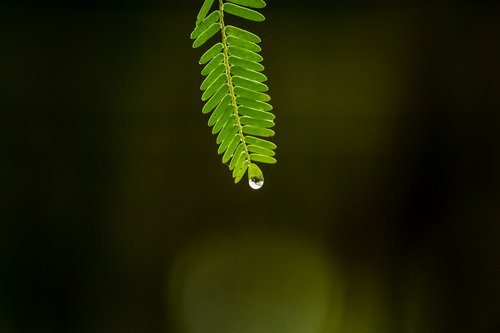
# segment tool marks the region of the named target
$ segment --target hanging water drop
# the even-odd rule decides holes
[[[262,187],[264,183],[264,179],[263,174],[259,167],[255,164],[251,164],[248,169],[249,185],[251,188],[256,190],[261,188]]]
[[[258,178],[254,177],[249,179],[249,185],[251,188],[256,190],[261,188],[262,187],[264,183],[264,179],[262,178]]]

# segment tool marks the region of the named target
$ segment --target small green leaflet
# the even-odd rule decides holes
[[[240,5],[258,9],[264,8],[266,5],[266,3],[262,0],[230,0],[228,1],[239,5]]]
[[[196,24],[197,26],[201,24],[201,23],[205,18],[213,5],[214,1],[215,0],[204,0],[204,2],[198,14]]]
[[[265,17],[257,11],[250,9],[237,5],[230,3],[226,3],[224,6],[224,11],[227,13],[246,19],[258,22],[261,22],[265,20]]]

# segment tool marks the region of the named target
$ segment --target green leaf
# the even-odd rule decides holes
[[[205,0],[197,16],[196,26],[197,24],[197,26],[201,24],[210,10],[214,2],[214,0]]]
[[[246,170],[246,169],[250,164],[249,158],[248,160],[247,158],[247,154],[248,153],[244,152],[243,153],[239,155],[237,160],[236,161],[233,166],[233,177],[238,178],[238,175],[243,174],[243,176]]]
[[[190,36],[191,39],[195,39],[199,37],[206,29],[214,23],[219,21],[220,17],[220,13],[219,11],[215,11],[212,13],[204,19],[200,25],[196,26]]]
[[[229,64],[242,67],[251,70],[255,71],[259,71],[259,72],[264,70],[264,66],[258,62],[254,62],[250,61],[237,57],[233,56],[229,56]]]
[[[266,18],[255,9],[266,7],[264,0],[219,0],[219,10],[212,11],[215,0],[204,0],[203,5],[197,17],[196,26],[190,35],[194,48],[202,46],[219,32],[222,39],[203,53],[199,61],[203,68],[200,73],[205,77],[199,88],[203,91],[201,98],[205,103],[201,111],[206,114],[211,113],[207,124],[212,127],[211,133],[216,134],[217,153],[222,156],[222,162],[228,165],[237,184],[247,172],[250,178],[254,169],[261,170],[254,162],[275,163],[275,144],[258,137],[269,137],[275,134],[273,130],[275,115],[270,111],[274,108],[268,103],[272,98],[266,93],[270,88],[265,84],[267,77],[263,74],[264,66],[260,63],[264,60],[259,53],[262,49],[258,44],[262,40],[255,34],[240,28],[225,25],[223,12],[254,21],[262,21]]]
[[[239,47],[233,46],[229,46],[228,50],[230,55],[238,57],[247,60],[247,61],[260,62],[263,60],[262,56],[256,53]]]
[[[208,113],[214,109],[223,99],[228,92],[229,94],[229,88],[227,84],[222,85],[217,91],[204,106],[202,110],[203,113]]]
[[[229,94],[224,97],[224,99],[219,104],[208,120],[208,126],[212,126],[215,125],[220,118],[226,111],[230,114],[232,114],[231,96]]]
[[[271,97],[267,94],[255,91],[238,86],[237,85],[234,89],[235,94],[238,96],[246,97],[247,98],[265,102],[270,101]]]
[[[259,162],[271,164],[275,164],[277,162],[275,158],[273,157],[263,155],[259,154],[252,153],[251,155],[250,153],[250,159],[255,162]]]
[[[249,151],[255,153],[267,156],[275,156],[275,152],[272,150],[268,149],[258,146],[252,145],[248,145],[247,147]]]
[[[227,121],[223,128],[218,135],[216,141],[217,144],[219,144],[232,134],[237,132],[238,129],[236,125],[236,117],[233,113]]]
[[[225,74],[223,73],[224,74],[220,74],[218,78],[211,84],[203,94],[202,97],[202,101],[205,101],[209,99],[222,85],[226,83],[227,78]]]
[[[249,7],[258,9],[263,8],[267,5],[266,4],[263,0],[227,0],[233,3]]]
[[[258,147],[266,148],[272,150],[276,149],[277,147],[275,144],[267,140],[262,139],[251,136],[246,136],[245,139],[245,141],[251,145],[260,146]]]
[[[221,131],[226,124],[228,120],[231,116],[233,114],[231,106],[230,108],[225,109],[223,114],[218,120],[215,125],[212,129],[212,134],[216,134]]]
[[[199,64],[204,64],[208,62],[212,59],[223,50],[223,44],[219,42],[220,43],[218,43],[214,45],[204,53],[200,59]]]
[[[241,142],[240,139],[239,135],[238,135],[234,137],[231,142],[224,154],[223,157],[222,161],[223,163],[227,163],[231,158],[237,147],[240,143]]]
[[[264,15],[263,15],[256,11],[251,9],[230,3],[225,3],[223,8],[225,12],[239,17],[253,21],[260,22],[264,21],[265,19]]]
[[[264,102],[256,101],[243,97],[237,97],[237,101],[238,105],[240,105],[258,110],[265,111],[270,111],[274,108],[269,104]]]
[[[229,45],[240,47],[247,50],[254,52],[260,52],[262,48],[258,45],[252,42],[250,42],[240,38],[232,36],[229,36],[227,39]]]
[[[246,116],[244,116],[240,118],[240,123],[244,125],[251,125],[259,127],[268,128],[274,127],[275,125],[275,123],[271,121],[267,120],[263,120],[250,117]]]
[[[235,182],[235,183],[239,183],[239,182],[243,177],[245,174],[249,165],[249,163],[245,162],[241,167],[237,169],[238,171],[234,174]]]
[[[252,117],[258,119],[267,120],[271,121],[275,118],[274,114],[270,113],[271,112],[262,111],[254,109],[241,106],[238,109],[238,113],[247,116]]]
[[[197,48],[204,44],[207,41],[212,37],[219,31],[221,27],[218,23],[213,23],[210,27],[205,30],[194,42],[192,46],[193,48]]]
[[[251,135],[259,136],[264,137],[270,137],[275,135],[274,131],[270,129],[253,126],[249,125],[246,125],[242,127],[243,133]]]
[[[240,158],[244,158],[245,152],[244,150],[245,146],[243,143],[240,143],[235,151],[233,155],[234,156],[231,161],[229,167],[232,171]]]
[[[218,149],[217,153],[220,154],[224,153],[225,151],[234,140],[238,140],[235,142],[239,143],[240,141],[240,137],[239,133],[237,133],[232,136],[232,137],[230,136],[223,141],[220,145]],[[224,161],[223,163],[225,163]]]
[[[220,64],[207,76],[200,86],[201,91],[202,90],[206,90],[221,74],[225,73],[225,69],[226,69],[224,64]]]
[[[260,92],[265,92],[269,90],[268,86],[262,83],[251,80],[248,80],[244,78],[238,76],[234,76],[232,81],[235,85],[243,87],[252,90]]]
[[[242,67],[236,66],[232,66],[231,68],[231,72],[233,75],[242,77],[246,79],[255,81],[259,82],[263,82],[267,81],[267,77],[263,74],[262,73],[246,69]]]
[[[201,73],[203,76],[210,74],[216,67],[222,63],[224,59],[224,55],[221,53],[219,53],[205,66]]]
[[[254,43],[260,43],[261,41],[260,37],[259,37],[253,33],[243,29],[228,25],[227,27],[226,25],[226,30],[227,34],[231,36],[235,36],[239,38],[241,38]]]

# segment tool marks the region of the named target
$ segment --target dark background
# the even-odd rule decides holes
[[[263,167],[266,179],[264,188],[254,192],[244,182],[236,186],[216,152],[217,147],[201,111],[199,58],[203,50],[193,50],[189,39],[201,1],[6,1],[0,7],[0,332],[209,332],[363,333],[368,332],[497,332],[500,328],[500,156],[500,6],[476,1],[268,1],[265,23],[257,24],[226,18],[259,34],[277,120],[278,165]]]

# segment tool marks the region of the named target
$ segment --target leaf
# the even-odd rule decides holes
[[[274,131],[270,129],[253,126],[249,125],[246,125],[242,127],[243,133],[251,135],[259,136],[264,137],[270,137],[275,135]]]
[[[248,136],[244,139],[251,145],[253,145],[272,150],[276,149],[277,147],[275,144],[269,141],[264,139],[258,138],[252,136]]]
[[[275,126],[275,123],[272,121],[259,119],[246,116],[244,116],[240,118],[240,123],[244,125],[251,125],[260,127],[265,128],[270,128]]]
[[[223,44],[221,43],[217,43],[205,52],[200,59],[199,64],[204,64],[208,62],[212,59],[223,50]]]
[[[219,53],[205,66],[201,73],[203,75],[207,75],[211,73],[216,67],[222,63],[224,59],[224,55],[221,53]]]
[[[235,85],[243,87],[252,90],[260,92],[265,92],[269,90],[268,86],[262,83],[251,80],[246,79],[238,76],[234,76],[232,81]]]
[[[237,165],[240,158],[243,158],[244,161],[245,149],[244,151],[245,145],[242,143],[240,143],[234,153],[231,161],[229,167],[230,170],[233,170],[236,165]]]
[[[237,183],[242,179],[246,172],[249,164],[246,161],[241,167],[237,169],[238,171],[234,174],[235,182],[236,183]]]
[[[236,4],[259,9],[261,8],[263,8],[267,5],[266,4],[263,0],[227,0],[229,1]]]
[[[234,56],[247,60],[247,61],[260,62],[263,60],[262,56],[256,53],[239,47],[233,46],[229,46],[229,54],[233,56]]]
[[[233,157],[233,153],[234,153],[238,145],[240,144],[241,140],[238,134],[232,138],[231,142],[228,147],[223,156],[222,162],[225,163],[226,163]]]
[[[254,62],[243,59],[238,57],[233,56],[229,56],[229,63],[232,65],[238,66],[259,72],[264,70],[264,66],[258,62]]]
[[[229,91],[229,88],[227,84],[222,85],[217,91],[210,99],[205,105],[202,110],[203,113],[207,113],[212,111],[222,100]]]
[[[210,117],[208,122],[208,126],[212,127],[211,126],[215,125],[220,118],[226,111],[230,114],[232,113],[231,97],[228,93],[224,98],[219,104],[216,108],[215,110]]]
[[[204,77],[199,89],[203,91],[201,98],[204,103],[201,113],[210,114],[208,121],[212,134],[216,135],[217,154],[222,155],[222,162],[229,166],[236,184],[248,173],[250,179],[257,169],[263,175],[256,163],[276,163],[275,154],[276,144],[262,138],[274,136],[275,116],[272,112],[273,107],[268,103],[272,97],[266,92],[270,89],[265,83],[268,77],[263,74],[264,67],[261,63],[264,58],[259,54],[261,47],[257,44],[262,41],[257,35],[247,30],[225,24],[223,12],[243,18],[255,21],[264,21],[264,16],[252,8],[257,9],[265,7],[266,3],[261,0],[223,0],[218,2],[218,10],[210,12],[215,0],[205,0],[196,20],[196,26],[190,35],[193,48],[201,47],[219,33],[219,40],[206,50],[198,62],[203,66],[201,73]]]
[[[241,38],[254,43],[260,43],[261,41],[260,37],[259,37],[253,33],[243,29],[236,27],[228,25],[227,27],[226,25],[226,31],[229,36],[235,36],[239,38]]]
[[[196,26],[190,36],[191,39],[195,39],[201,35],[206,29],[214,23],[219,21],[220,17],[220,13],[219,11],[215,11],[212,13],[203,20],[200,25]]]
[[[250,154],[250,159],[255,162],[259,162],[271,164],[275,164],[277,162],[275,158],[273,157],[263,155],[254,153]]]
[[[219,144],[230,135],[237,132],[236,120],[236,116],[234,114],[230,116],[230,117],[217,137],[216,142],[218,144]]]
[[[224,64],[220,64],[207,76],[200,86],[201,91],[202,90],[206,90],[219,76],[220,75],[224,73],[226,69]]]
[[[231,136],[227,138],[221,143],[218,149],[217,153],[220,154],[224,153],[225,151],[234,140],[238,140],[235,142],[239,143],[240,141],[240,137],[239,133],[235,133],[231,138]],[[225,163],[224,161],[223,163]]]
[[[202,33],[200,35],[194,42],[192,46],[193,48],[197,48],[204,44],[207,41],[212,37],[219,31],[221,27],[218,23],[214,23]]]
[[[275,152],[272,150],[268,149],[258,146],[252,145],[248,145],[248,148],[249,152],[257,153],[262,155],[269,156],[275,156]]]
[[[265,18],[263,15],[256,11],[251,9],[230,3],[225,3],[223,9],[225,12],[242,18],[247,19],[252,21],[261,22],[265,20]]]
[[[215,0],[205,0],[197,16],[196,26],[200,25],[205,18],[208,13],[213,5],[214,1]]]
[[[237,103],[240,105],[244,106],[258,110],[265,111],[271,111],[273,108],[270,104],[263,102],[253,100],[248,98],[242,97],[237,97]]]
[[[217,121],[213,128],[212,129],[212,134],[216,134],[220,132],[224,127],[226,125],[227,121],[231,116],[233,113],[233,108],[231,107],[226,109],[225,109],[223,114],[222,115]]]
[[[231,73],[236,76],[236,75],[242,77],[246,79],[255,81],[259,82],[263,82],[267,81],[267,77],[263,74],[262,73],[246,69],[242,67],[236,66],[232,66],[231,69]]]
[[[226,75],[223,73],[219,75],[219,76],[206,90],[203,94],[202,96],[202,100],[205,101],[209,99],[220,87],[221,85],[225,84],[227,79]]]
[[[245,88],[238,86],[237,85],[234,89],[235,94],[238,96],[246,97],[247,98],[265,102],[270,101],[271,97],[267,94],[255,91]]]
[[[257,119],[268,120],[272,121],[271,120],[275,119],[275,118],[274,114],[270,113],[271,112],[262,111],[246,107],[239,106],[241,107],[238,108],[238,112],[243,115],[252,117]]]
[[[229,36],[227,39],[228,44],[234,46],[240,47],[247,50],[254,52],[260,52],[262,48],[258,45],[252,42],[233,36]]]
[[[250,161],[246,152],[243,152],[243,153],[239,155],[233,167],[233,176],[235,179],[235,183],[239,182],[238,181],[239,175],[243,176],[246,171],[246,170],[250,164]]]

